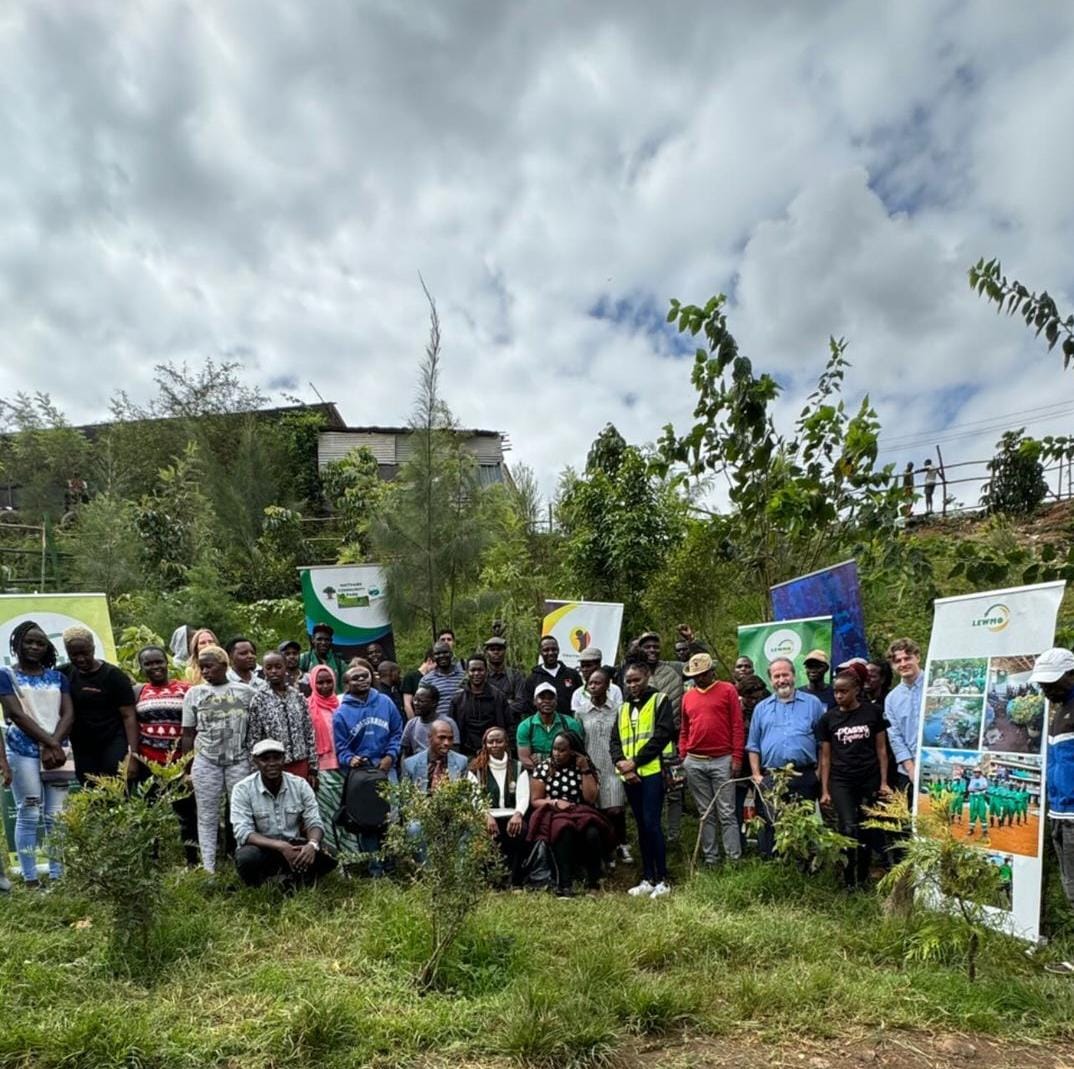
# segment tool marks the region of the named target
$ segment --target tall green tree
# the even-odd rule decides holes
[[[685,534],[686,503],[669,482],[653,473],[647,457],[638,446],[629,445],[611,423],[598,434],[588,453],[585,470],[579,474],[568,468],[561,477],[555,515],[561,534],[562,581],[571,587],[569,595],[602,601],[624,602],[624,627],[628,635],[646,627],[640,593]]]
[[[425,288],[430,310],[430,333],[419,375],[418,391],[410,424],[409,456],[385,496],[371,530],[373,548],[386,568],[389,608],[396,626],[427,625],[431,634],[456,623],[456,617],[473,588],[480,566],[481,553],[489,538],[485,496],[478,477],[476,460],[464,445],[452,415],[440,392],[441,358],[440,324],[435,301]]]
[[[852,410],[841,397],[846,370],[845,341],[830,339],[827,363],[789,435],[778,430],[773,409],[782,389],[768,372],[757,375],[727,326],[722,293],[702,307],[672,301],[667,320],[692,336],[702,335],[707,345],[696,350],[691,382],[698,394],[693,427],[681,434],[668,424],[660,441],[660,471],[678,471],[688,478],[720,477],[726,481],[733,523],[727,534],[739,565],[761,589],[820,567],[867,539],[880,539],[894,549],[901,500],[892,467],[877,465],[879,422],[867,396]]]

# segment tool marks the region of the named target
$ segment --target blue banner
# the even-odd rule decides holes
[[[852,560],[772,587],[771,594],[774,621],[779,621],[831,615],[832,620],[832,667],[836,666],[854,657],[869,658],[856,562]]]

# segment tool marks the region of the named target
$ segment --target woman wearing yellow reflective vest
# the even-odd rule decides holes
[[[668,696],[651,688],[649,667],[643,663],[632,663],[626,670],[624,678],[626,693],[609,746],[611,757],[624,783],[627,798],[638,826],[643,875],[641,882],[627,892],[632,896],[658,898],[670,893],[667,877],[665,841],[661,824],[664,790],[661,756],[671,745],[675,737],[673,708]]]

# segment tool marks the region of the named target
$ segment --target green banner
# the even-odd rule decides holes
[[[115,664],[116,654],[107,600],[104,594],[57,594],[0,595],[0,664],[10,665],[10,637],[13,630],[24,620],[33,619],[45,632],[57,649],[61,664],[66,660],[61,637],[65,629],[78,624],[87,628],[94,634],[97,657]]]
[[[830,659],[832,642],[832,616],[810,618],[742,626],[738,628],[739,656],[750,657],[757,675],[767,679],[767,665],[777,657],[790,659],[795,664],[796,682],[801,687],[807,682],[804,667],[804,660],[811,650],[820,649]]]

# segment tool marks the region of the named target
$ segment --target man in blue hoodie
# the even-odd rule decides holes
[[[344,675],[345,692],[333,717],[333,736],[340,769],[375,769],[385,773],[391,783],[396,781],[396,765],[399,756],[403,731],[403,720],[391,697],[373,688],[373,671],[368,662],[359,659]],[[363,853],[379,853],[384,835],[363,833],[358,834],[358,846]],[[372,876],[382,875],[384,870],[378,857],[370,862],[369,871]]]
[[[1069,903],[1074,907],[1074,652],[1061,648],[1052,648],[1041,654],[1036,660],[1030,681],[1038,686],[1053,707],[1049,727],[1046,779],[1049,817],[1053,843],[1058,860],[1062,885]]]
[[[399,755],[403,730],[402,718],[394,702],[385,694],[373,688],[373,671],[367,664],[360,663],[346,670],[344,678],[345,692],[333,717],[333,733],[337,757],[342,768],[377,768],[389,773],[393,771]]]

